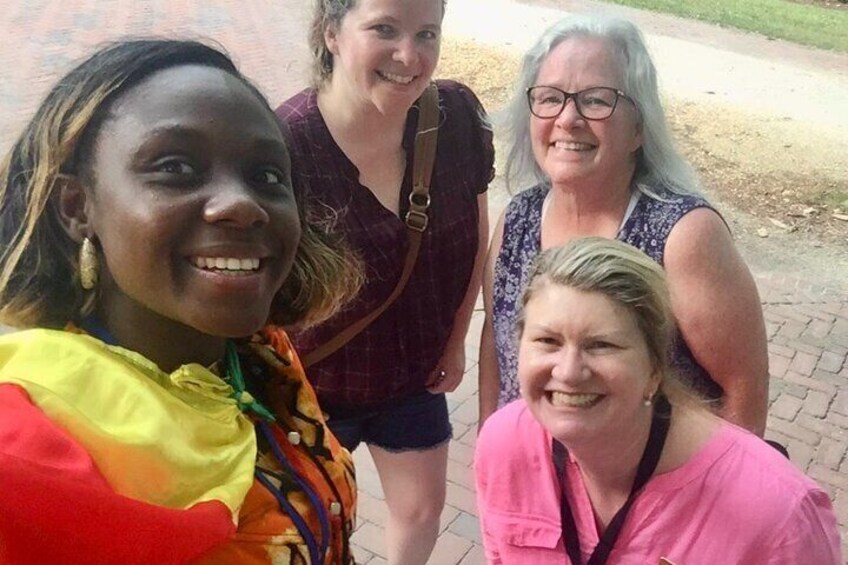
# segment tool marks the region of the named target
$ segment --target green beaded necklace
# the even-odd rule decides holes
[[[226,365],[226,379],[234,390],[230,397],[235,399],[238,407],[242,412],[247,413],[252,412],[262,419],[271,422],[275,422],[276,420],[273,414],[262,404],[257,400],[246,390],[244,377],[242,371],[236,347],[232,340],[227,340],[226,345],[225,357]]]

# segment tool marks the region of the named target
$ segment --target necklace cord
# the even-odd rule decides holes
[[[320,547],[310,529],[304,524],[304,530],[300,532],[312,552],[314,550],[321,559],[312,559],[316,563],[321,563],[323,558],[326,554],[330,541],[330,520],[326,509],[322,503],[319,496],[311,487],[292,467],[286,458],[267,422],[259,421],[257,425],[268,442],[275,458],[282,467],[305,494],[317,512],[321,531]],[[257,468],[257,475],[261,472]],[[280,493],[283,499],[285,497]]]
[[[238,408],[243,412],[252,412],[257,416],[263,420],[273,422],[277,420],[271,411],[249,393],[246,389],[245,381],[241,367],[236,346],[230,339],[226,343],[225,357],[226,365],[226,376],[229,383],[233,390],[231,397],[236,400]]]
[[[655,471],[664,447],[670,424],[672,408],[666,397],[660,393],[656,399],[648,441],[637,468],[636,476],[628,499],[613,517],[588,560],[586,565],[604,565],[608,559],[622,528],[627,515],[636,498]],[[560,507],[562,534],[568,558],[573,565],[582,565],[582,560],[575,521],[565,491],[565,464],[567,457],[567,451],[564,445],[552,437],[552,458],[559,484],[560,494]]]
[[[277,420],[270,411],[247,391],[236,345],[228,339],[225,354],[227,380],[233,389],[232,395],[241,411],[247,413],[251,412],[258,416],[254,424],[267,442],[274,457],[284,471],[307,497],[317,513],[321,534],[320,542],[316,537],[303,517],[280,489],[276,488],[266,475],[256,466],[254,474],[259,482],[272,493],[278,502],[282,511],[290,517],[308,549],[312,563],[323,563],[329,547],[331,535],[330,518],[318,494],[305,479],[298,474],[289,462],[278,442],[276,436],[269,425]]]

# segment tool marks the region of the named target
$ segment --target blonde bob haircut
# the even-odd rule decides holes
[[[111,118],[110,110],[119,98],[147,77],[161,70],[186,65],[197,65],[220,69],[244,83],[271,115],[272,110],[264,96],[239,72],[229,57],[219,49],[198,42],[150,39],[117,42],[99,50],[59,80],[47,96],[0,166],[0,323],[18,327],[61,327],[70,321],[78,321],[93,311],[97,302],[97,291],[84,291],[80,284],[77,244],[65,231],[53,201],[58,187],[71,176],[94,180],[92,151],[102,125]],[[294,186],[303,230],[292,269],[274,301],[269,321],[275,323],[314,323],[329,317],[359,290],[363,277],[359,261],[347,251],[342,241],[309,221],[302,187]]]
[[[670,366],[670,354],[674,327],[665,275],[661,267],[641,251],[625,243],[600,237],[586,237],[573,240],[564,246],[546,250],[537,257],[532,270],[530,280],[522,298],[516,327],[519,337],[524,330],[526,305],[539,290],[549,285],[557,285],[586,292],[600,293],[627,309],[633,316],[646,345],[654,368],[662,377],[661,390],[667,394],[682,386],[677,379],[672,378]]]

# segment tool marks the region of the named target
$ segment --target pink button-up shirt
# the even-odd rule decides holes
[[[674,565],[755,564],[842,564],[839,534],[829,497],[819,487],[761,439],[728,423],[691,460],[679,468],[651,479],[631,508],[608,563],[627,565],[659,564],[662,557]],[[487,560],[493,564],[561,565],[568,562],[562,539],[559,489],[550,451],[551,437],[531,414],[522,399],[506,406],[488,419],[478,439],[475,459],[478,505]],[[575,461],[566,462],[567,490],[585,563],[599,539],[591,504]]]

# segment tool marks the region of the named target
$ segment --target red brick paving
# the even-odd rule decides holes
[[[29,1],[9,0],[0,11],[0,123],[0,146],[5,150],[55,80],[99,45],[122,37],[151,35],[205,40],[221,44],[232,54],[242,70],[264,91],[274,105],[305,86],[308,81],[308,50],[306,41],[310,3],[303,0],[260,0],[237,2],[230,0],[209,0],[202,2],[182,0],[35,0]]]

